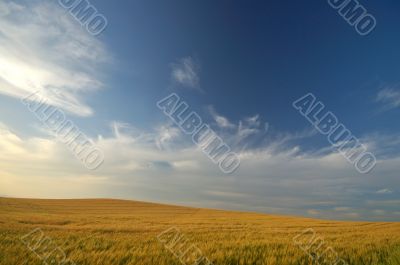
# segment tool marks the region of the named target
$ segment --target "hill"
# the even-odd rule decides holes
[[[25,264],[36,265],[47,263],[52,264],[119,264],[145,265],[212,264],[246,265],[265,264],[291,264],[295,265],[318,264],[379,264],[400,265],[400,223],[342,222],[259,214],[192,208],[131,201],[102,199],[78,200],[47,200],[0,198],[0,264],[15,265]]]

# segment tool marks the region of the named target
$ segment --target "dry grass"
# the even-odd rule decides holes
[[[194,244],[215,264],[243,265],[270,264],[315,264],[309,256],[293,243],[293,238],[304,229],[313,228],[325,241],[326,247],[330,246],[350,265],[378,264],[400,265],[400,223],[336,222],[250,213],[243,213],[169,206],[138,202],[114,200],[33,200],[0,198],[0,265],[18,265],[22,264],[37,265],[44,263],[21,242],[20,237],[36,228],[41,228],[77,265],[92,264],[176,265],[181,264],[157,239],[157,235],[173,226],[179,228],[189,241]]]

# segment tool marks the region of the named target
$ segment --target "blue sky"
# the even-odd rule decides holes
[[[91,0],[91,4],[108,19],[108,27],[98,36],[92,36],[56,1],[7,1],[0,2],[0,177],[0,194],[6,196],[59,198],[92,197],[114,197],[207,207],[300,215],[321,218],[367,220],[400,220],[400,195],[399,184],[400,140],[398,119],[400,111],[400,36],[398,32],[400,3],[393,1],[364,1],[360,2],[377,20],[376,29],[366,36],[361,36],[325,1],[197,1],[119,1]],[[241,167],[233,174],[225,176],[157,107],[155,103],[171,93],[178,93],[241,157]],[[293,102],[310,91],[377,156],[378,164],[370,174],[360,174],[339,154],[334,151],[325,137],[319,134],[292,106]],[[49,104],[60,109],[103,150],[105,157],[103,166],[94,172],[84,168],[66,148],[53,138],[19,99],[35,91],[40,91],[47,95],[52,91],[59,91],[58,96],[48,96]]]

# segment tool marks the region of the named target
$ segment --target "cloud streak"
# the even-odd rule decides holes
[[[385,110],[388,110],[400,107],[400,90],[393,87],[388,87],[390,88],[385,88],[379,91],[376,98],[377,101],[383,103],[385,106]]]
[[[200,79],[199,75],[200,67],[198,62],[193,58],[189,56],[179,59],[177,63],[172,63],[172,70],[171,75],[173,80],[178,84],[184,87],[195,90],[202,91],[200,87]]]
[[[89,174],[63,145],[50,138],[22,138],[5,125],[1,125],[0,136],[0,193],[11,196],[30,197],[72,198],[77,197],[116,197],[179,204],[183,202],[187,205],[284,214],[303,215],[321,218],[336,219],[398,220],[396,201],[400,200],[399,194],[395,191],[388,192],[381,188],[383,184],[389,187],[398,184],[397,170],[400,157],[393,157],[378,161],[379,165],[373,173],[360,176],[339,153],[329,152],[305,153],[299,146],[291,145],[289,140],[308,135],[300,133],[268,144],[258,148],[249,148],[237,151],[242,161],[240,169],[232,175],[225,175],[203,155],[201,151],[183,136],[167,132],[173,130],[170,125],[162,125],[151,131],[142,131],[127,123],[113,122],[110,127],[112,135],[92,137],[96,145],[105,152],[105,161],[100,169]],[[165,148],[159,149],[160,138]],[[30,166],[17,167],[20,162]]]
[[[78,116],[91,116],[94,111],[84,101],[82,95],[98,90],[104,86],[99,77],[99,66],[107,62],[110,58],[103,44],[85,31],[55,3],[48,2],[44,3],[35,1],[9,2],[0,2],[0,60],[0,93],[12,97],[23,98],[37,91],[44,95],[48,104],[65,110]]]

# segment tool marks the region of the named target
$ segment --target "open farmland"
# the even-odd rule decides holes
[[[35,265],[44,264],[41,258],[45,255],[38,255],[29,249],[21,238],[37,228],[66,254],[71,263],[79,265],[90,264],[175,265],[183,264],[163,242],[163,232],[179,230],[185,238],[187,244],[196,246],[212,264],[246,265],[265,264],[316,264],[311,257],[330,247],[348,264],[360,265],[369,264],[385,264],[396,265],[400,264],[400,223],[339,222],[252,213],[245,213],[171,206],[140,202],[117,200],[41,200],[0,198],[0,265],[20,265],[24,264]],[[311,256],[292,240],[303,231],[310,228],[314,230],[318,237],[323,238],[324,242],[320,249],[311,248]]]

